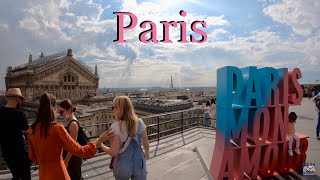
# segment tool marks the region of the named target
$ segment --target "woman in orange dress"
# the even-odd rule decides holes
[[[109,136],[112,135],[110,132],[104,133],[97,139],[94,141],[89,143],[85,146],[81,146],[75,141],[72,138],[62,125],[55,124],[56,99],[50,94],[44,93],[40,99],[40,103],[36,120],[32,125],[29,131],[28,141],[29,143],[29,154],[31,161],[39,163],[39,180],[70,180],[66,167],[62,158],[62,149],[64,149],[76,156],[84,158],[90,158],[94,156],[96,152],[96,146],[109,139]]]

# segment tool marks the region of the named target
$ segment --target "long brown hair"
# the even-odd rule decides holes
[[[40,98],[40,102],[38,110],[37,115],[35,122],[31,125],[32,131],[33,134],[35,132],[35,128],[40,122],[40,135],[46,137],[47,137],[48,133],[48,129],[51,123],[55,122],[55,119],[54,108],[56,105],[56,100],[54,96],[50,94],[45,92]]]
[[[119,109],[119,120],[125,121],[127,126],[128,136],[132,137],[135,135],[136,131],[137,119],[138,119],[136,114],[135,114],[133,106],[130,99],[126,96],[119,96],[115,98],[113,102],[115,106],[117,106]],[[122,128],[121,121],[120,122],[120,127],[121,129]]]
[[[69,110],[71,109],[71,112],[75,112],[76,110],[76,109],[73,105],[70,99],[65,99],[59,103],[59,106],[64,109],[68,111]]]

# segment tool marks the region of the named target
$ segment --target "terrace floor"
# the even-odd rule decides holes
[[[210,167],[211,159],[215,142],[215,130],[204,128],[194,128],[182,133],[178,133],[162,139],[159,142],[155,141],[150,143],[150,158],[147,162],[148,180],[154,180],[162,179],[169,180],[199,180],[212,179],[208,170]],[[317,121],[317,114],[310,99],[304,98],[301,106],[290,107],[290,111],[295,111],[298,115],[298,119],[296,125],[296,131],[305,134],[309,136],[309,145],[307,153],[307,158],[306,162],[312,163],[316,163],[316,171],[317,175],[313,176],[303,176],[295,172],[267,179],[320,179],[320,140],[317,140],[315,136],[315,129]],[[107,168],[110,160],[110,156],[102,154],[98,154],[97,156],[84,162],[82,168],[83,178],[87,180],[112,180],[114,179],[112,171]],[[0,180],[7,179],[11,179],[11,173],[0,172]],[[32,179],[38,179],[37,171],[32,171]]]

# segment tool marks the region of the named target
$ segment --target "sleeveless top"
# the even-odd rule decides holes
[[[69,127],[71,123],[71,122],[76,121],[78,120],[72,120],[67,124],[69,125],[65,126],[65,128],[70,135]],[[67,155],[68,152],[63,149],[63,159],[65,159]],[[70,160],[71,161],[73,159],[80,159],[81,161],[81,158],[73,155],[72,156]],[[78,123],[77,122],[78,128],[80,128]],[[77,137],[78,139],[78,136]],[[78,143],[78,140],[77,141]]]

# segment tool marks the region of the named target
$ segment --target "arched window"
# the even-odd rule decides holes
[[[64,82],[67,82],[67,76],[64,76]]]
[[[72,76],[68,75],[68,82],[71,82],[71,77]]]
[[[74,77],[72,75],[72,82],[74,82]]]

